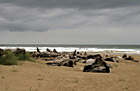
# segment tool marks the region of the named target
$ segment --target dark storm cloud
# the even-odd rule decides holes
[[[99,29],[103,29],[107,30],[107,27],[114,28],[123,28],[127,26],[129,28],[137,27],[140,23],[140,10],[139,12],[140,6],[140,0],[90,0],[0,0],[0,31],[39,31],[39,32],[51,30],[57,30],[64,29],[66,30],[79,29],[82,31],[85,29],[90,29],[94,31],[98,30]]]
[[[29,7],[37,7],[52,8],[83,8],[81,9],[88,8],[94,9],[97,8],[95,9],[104,8],[110,8],[123,7],[138,6],[139,6],[140,2],[139,0],[132,0],[134,1],[130,0],[0,0],[0,3],[10,4],[15,5]]]

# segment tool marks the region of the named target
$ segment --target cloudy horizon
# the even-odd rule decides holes
[[[83,0],[0,0],[0,44],[140,44],[139,36],[140,32],[140,10],[139,12],[140,6],[140,1],[138,0]]]

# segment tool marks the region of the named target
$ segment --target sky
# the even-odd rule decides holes
[[[0,44],[140,44],[140,0],[0,0]]]

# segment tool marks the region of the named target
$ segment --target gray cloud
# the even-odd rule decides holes
[[[132,0],[134,1],[130,0],[0,0],[0,3],[9,4],[20,6],[27,7],[38,7],[53,8],[83,8],[81,9],[88,8],[94,9],[105,8],[111,8],[122,7],[126,7],[139,6],[140,2],[139,0]]]
[[[118,43],[129,43],[129,41],[124,41],[128,39],[132,41],[131,43],[135,42],[136,43],[140,42],[135,40],[137,37],[138,32],[140,28],[139,23],[140,25],[140,0],[85,0],[0,0],[0,32],[4,34],[1,38],[0,42],[5,43],[5,41],[11,41],[16,42],[20,41],[27,40],[30,42],[32,42],[32,38],[29,40],[30,36],[34,39],[37,39],[33,43],[36,43],[36,41],[41,41],[38,43],[43,43],[42,37],[45,39],[46,43],[58,42],[65,43],[66,41],[69,43],[94,43],[92,42],[100,43],[104,43],[104,41],[110,40],[107,42]],[[38,36],[42,38],[36,38],[37,34],[37,32],[40,32],[40,36]],[[24,38],[22,35],[23,32],[26,36],[28,34],[28,38]],[[123,38],[123,34],[125,34],[126,38],[122,39]],[[131,39],[129,36],[136,36]],[[121,38],[123,42],[119,42],[120,38]],[[71,41],[71,36],[74,36]],[[11,30],[13,34],[10,34]],[[10,36],[6,38],[4,36]],[[18,36],[16,36],[17,33]],[[47,36],[49,37],[44,37]],[[99,36],[98,38],[96,37]]]

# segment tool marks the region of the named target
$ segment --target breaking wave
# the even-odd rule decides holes
[[[87,52],[99,52],[114,53],[131,53],[140,54],[140,49],[131,49],[125,48],[127,49],[123,48],[125,49],[113,48],[92,48],[84,47],[86,48],[76,47],[37,47],[39,48],[41,52],[46,52],[46,49],[49,48],[51,50],[55,49],[59,52],[73,52],[75,50],[82,52],[82,51]],[[33,52],[36,51],[37,48],[35,47],[19,47],[15,46],[17,47],[0,47],[2,49],[11,49],[22,48],[23,50],[23,48],[27,51]]]

